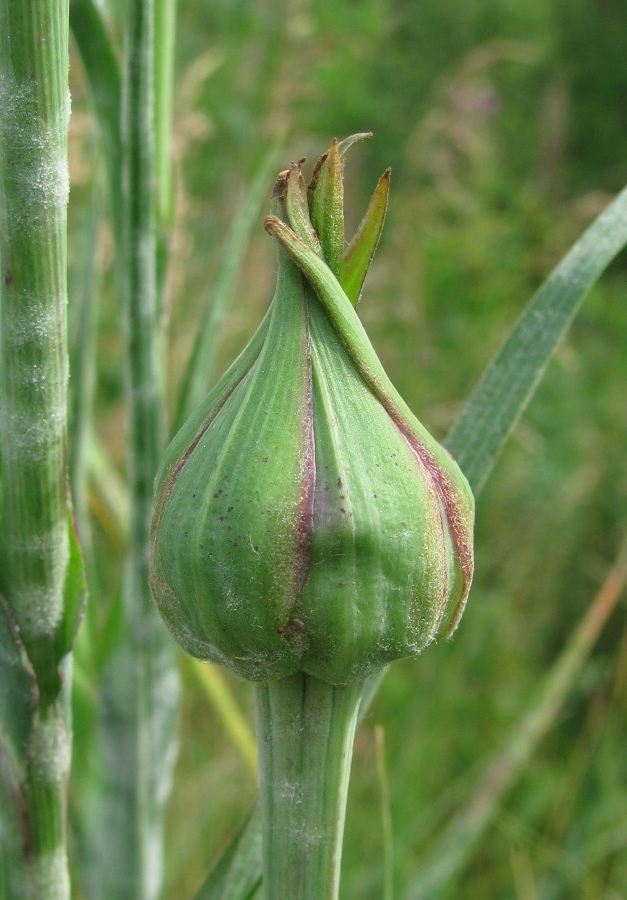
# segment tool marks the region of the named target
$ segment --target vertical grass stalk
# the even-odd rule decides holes
[[[127,395],[129,403],[130,433],[129,476],[132,497],[130,545],[134,567],[143,585],[147,566],[143,558],[150,519],[154,475],[163,448],[164,434],[160,365],[158,355],[158,328],[156,277],[156,225],[154,183],[154,101],[152,35],[152,0],[132,0],[129,4],[125,79],[126,93],[123,111],[125,161],[124,182],[125,222],[126,324],[128,344],[127,365]],[[153,611],[147,589],[137,596]]]
[[[70,756],[70,735],[65,713],[70,669],[64,662],[73,639],[77,619],[69,608],[73,540],[68,529],[69,509],[67,490],[67,338],[66,223],[68,188],[67,133],[69,114],[68,69],[68,0],[0,0],[0,220],[1,300],[0,337],[0,451],[2,462],[2,511],[0,585],[4,600],[0,608],[3,649],[0,658],[2,693],[11,699],[0,707],[0,788],[5,887],[9,897],[64,899],[70,894],[66,846],[66,787]],[[19,684],[31,686],[28,694],[16,689]]]
[[[154,9],[152,0],[132,0],[128,5],[122,111],[123,195],[122,203],[124,319],[127,342],[126,388],[129,423],[128,477],[130,513],[129,548],[123,593],[124,609],[124,635],[108,674],[103,725],[110,795],[105,798],[106,825],[100,832],[110,843],[100,862],[95,890],[103,897],[154,898],[160,893],[162,874],[162,818],[176,747],[176,716],[178,685],[173,645],[163,629],[152,602],[147,577],[147,549],[154,477],[164,444],[163,385],[161,370],[161,340],[157,290],[154,104]]]
[[[129,462],[130,515],[129,558],[124,594],[126,621],[132,648],[137,727],[132,765],[135,814],[135,874],[134,897],[150,897],[158,895],[161,875],[160,838],[161,823],[157,803],[164,787],[154,784],[155,769],[151,757],[161,749],[154,746],[151,724],[155,715],[154,679],[159,678],[157,649],[161,649],[166,667],[169,654],[163,645],[168,641],[157,618],[148,586],[147,551],[154,477],[164,444],[164,429],[157,290],[156,247],[153,21],[154,11],[152,0],[131,0],[128,6],[123,102],[124,206],[126,296],[127,364],[127,391],[130,439]]]
[[[125,7],[124,67],[121,73],[105,25],[91,0],[71,0],[72,26],[92,89],[106,157],[111,212],[116,252],[116,277],[123,298],[126,345],[126,393],[129,428],[128,481],[128,552],[123,590],[123,624],[112,646],[104,647],[106,662],[101,684],[98,723],[98,777],[93,779],[95,799],[86,805],[83,873],[90,898],[154,898],[160,893],[162,873],[162,822],[177,746],[178,680],[174,650],[154,611],[147,581],[147,538],[154,476],[164,443],[163,398],[159,288],[166,264],[164,236],[159,236],[160,186],[167,177],[168,158],[166,125],[172,57],[171,2],[157,6],[150,0],[131,0]],[[162,54],[166,42],[170,48],[165,72]],[[154,72],[155,47],[159,55],[160,75]],[[156,36],[155,20],[166,19]],[[156,146],[160,141],[159,166]]]
[[[173,105],[175,40],[176,30],[176,0],[159,0],[155,7],[154,41],[155,57],[160,63],[155,69],[155,167],[157,190],[157,216],[160,227],[172,225],[174,211],[173,202],[172,173],[170,143]]]
[[[346,802],[358,708],[363,686],[361,682],[343,687],[334,686],[312,676],[301,673],[257,686],[257,715],[260,794],[263,824],[263,880],[265,900],[335,900],[338,894]]]

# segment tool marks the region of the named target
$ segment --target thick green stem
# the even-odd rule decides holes
[[[356,721],[363,685],[358,683],[339,688],[303,673],[257,687],[257,711],[259,774],[263,827],[263,880],[265,900],[335,900],[338,895],[346,801]]]
[[[0,588],[6,601],[5,634],[13,633],[15,660],[20,659],[21,675],[32,683],[25,709],[7,706],[5,721],[0,722],[0,772],[8,799],[0,809],[4,848],[20,846],[21,854],[5,860],[5,875],[10,896],[58,898],[69,897],[66,845],[66,788],[71,744],[63,707],[69,684],[60,674],[60,664],[71,642],[66,603],[66,585],[70,555],[66,464],[67,448],[66,210],[68,193],[67,132],[69,113],[68,72],[68,0],[0,0],[0,300],[0,454],[2,461],[2,510]],[[0,682],[9,692],[18,672],[3,669],[6,657],[0,658]],[[7,759],[12,755],[12,783],[7,782]]]
[[[1,114],[0,118],[2,306],[0,358],[3,548],[2,587],[15,616],[20,633],[45,692],[53,697],[57,688],[55,634],[63,616],[63,595],[68,553],[66,476],[67,354],[66,212],[68,191],[67,130],[69,112],[67,3],[44,0],[2,0],[0,7]]]

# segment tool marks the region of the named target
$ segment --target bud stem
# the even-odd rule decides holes
[[[257,686],[257,713],[259,777],[263,825],[263,879],[265,900],[337,900],[346,802],[358,708],[363,690],[362,682],[337,687],[302,672],[284,679]]]

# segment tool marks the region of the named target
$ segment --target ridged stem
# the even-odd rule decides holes
[[[173,213],[171,150],[170,146],[173,106],[174,67],[177,0],[160,0],[155,6],[155,32],[154,36],[155,58],[159,60],[159,65],[155,69],[155,161],[157,192],[157,216],[161,227],[171,225]]]
[[[108,873],[118,897],[153,898],[160,894],[162,871],[162,816],[172,761],[172,737],[166,729],[171,709],[176,707],[177,684],[174,648],[158,617],[148,586],[148,541],[155,473],[165,444],[160,321],[157,292],[154,97],[154,0],[132,0],[128,3],[122,117],[123,175],[123,275],[127,348],[126,390],[129,421],[128,475],[130,512],[129,551],[124,588],[125,635],[120,665],[124,665],[128,679],[125,684],[116,683],[115,691],[125,711],[117,753],[124,795],[116,799],[126,805],[122,826],[112,840],[119,849],[125,873]]]
[[[126,262],[126,323],[128,346],[127,388],[130,424],[129,480],[132,499],[130,544],[132,557],[142,577],[147,571],[147,559],[143,558],[149,529],[154,477],[164,444],[164,430],[159,352],[159,326],[157,306],[156,259],[154,116],[154,88],[152,40],[153,18],[153,0],[130,0],[126,52],[126,94],[123,109],[125,163],[124,182]],[[145,590],[143,602],[151,607],[150,594]]]
[[[263,829],[263,880],[265,900],[335,900],[338,896],[346,801],[358,708],[363,688],[362,682],[338,688],[312,676],[301,673],[281,680],[257,686],[257,713],[259,776]]]
[[[31,679],[31,693],[23,710],[7,705],[8,719],[0,723],[0,775],[9,798],[0,800],[0,834],[13,856],[4,863],[8,895],[53,900],[70,897],[66,842],[66,789],[71,745],[63,706],[69,687],[69,668],[62,679],[59,668],[67,647],[65,593],[69,561],[67,478],[67,350],[66,215],[68,191],[67,132],[69,113],[68,70],[68,0],[0,0],[0,453],[2,468],[0,588],[7,604],[15,644],[22,657],[21,671],[2,670],[6,658],[0,659],[0,690],[12,691],[12,679]],[[13,739],[13,784],[6,778],[10,735]]]

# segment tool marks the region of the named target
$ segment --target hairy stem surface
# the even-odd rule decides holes
[[[67,586],[70,568],[69,504],[67,494],[67,346],[66,217],[68,190],[67,133],[69,114],[68,69],[68,0],[0,0],[0,457],[2,462],[0,587],[4,600],[0,606],[0,692],[10,700],[0,703],[0,833],[4,855],[4,875],[9,896],[57,899],[70,897],[66,844],[66,790],[70,756],[70,739],[64,705],[69,688],[68,667],[61,668],[72,642],[77,619],[69,614]]]
[[[301,673],[281,680],[257,686],[257,710],[259,777],[263,825],[263,880],[265,900],[334,900],[338,897],[342,845],[347,794],[356,721],[363,685],[359,683],[343,687],[335,687],[314,677]]]

